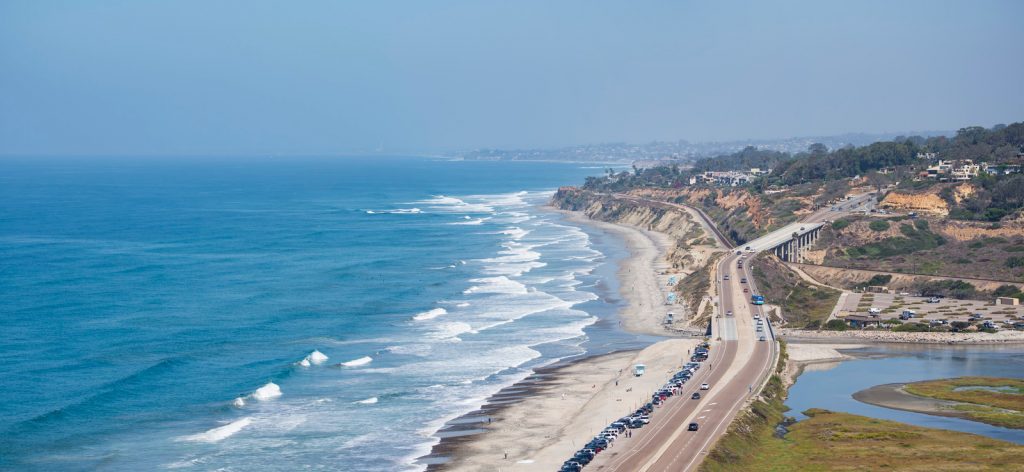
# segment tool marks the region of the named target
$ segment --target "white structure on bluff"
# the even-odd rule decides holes
[[[975,164],[969,160],[967,160],[960,166],[953,169],[951,173],[952,180],[957,181],[965,181],[970,180],[978,176],[983,165]]]

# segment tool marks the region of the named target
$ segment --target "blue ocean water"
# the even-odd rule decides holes
[[[0,379],[0,468],[24,470],[294,470],[299,469],[416,470],[415,458],[427,453],[442,422],[476,408],[489,394],[526,376],[531,368],[588,350],[598,352],[644,342],[616,331],[614,314],[621,303],[614,278],[615,262],[625,252],[618,240],[566,222],[560,214],[540,208],[557,186],[578,182],[603,170],[576,164],[443,161],[422,157],[281,159],[0,159]]]

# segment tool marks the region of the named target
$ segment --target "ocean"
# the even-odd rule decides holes
[[[540,207],[559,185],[576,184],[604,169],[583,164],[455,161],[426,158],[377,156],[337,158],[57,158],[0,160],[0,379],[0,468],[15,470],[422,470],[414,459],[428,453],[443,422],[476,409],[490,395],[530,374],[531,369],[573,356],[636,347],[651,341],[619,331],[615,315],[621,306],[615,272],[627,249],[613,237],[567,222],[561,214]]]

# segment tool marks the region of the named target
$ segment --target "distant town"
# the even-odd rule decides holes
[[[556,148],[518,149],[477,149],[451,153],[450,157],[471,160],[520,160],[543,161],[602,162],[650,167],[687,162],[700,158],[730,154],[752,147],[762,150],[794,154],[805,150],[814,143],[822,144],[831,150],[852,146],[863,146],[874,142],[893,140],[901,136],[952,136],[955,131],[915,131],[900,133],[850,133],[833,136],[798,137],[756,140],[752,139],[720,142],[660,141],[643,144],[613,143],[581,145]]]

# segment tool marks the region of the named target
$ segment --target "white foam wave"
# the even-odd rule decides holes
[[[420,208],[409,208],[407,209],[402,209],[380,210],[365,210],[366,214],[418,214],[423,212]]]
[[[429,344],[419,344],[416,343],[412,344],[407,344],[385,347],[385,351],[401,355],[413,355],[423,357],[427,356],[432,350],[432,346]]]
[[[501,234],[510,236],[514,240],[520,240],[531,232],[529,230],[525,230],[519,227],[512,227],[505,230],[498,232]]]
[[[353,403],[358,404],[375,404],[379,401],[378,397],[372,397],[366,399],[353,402]]]
[[[235,399],[232,403],[233,407],[240,408],[244,407],[246,403],[244,398],[240,396]]]
[[[464,294],[492,293],[503,294],[524,294],[528,293],[527,287],[520,283],[512,280],[505,276],[498,276],[496,277],[489,277],[470,279],[470,282],[477,284],[463,291]]]
[[[446,309],[442,308],[435,308],[425,312],[423,312],[413,316],[413,319],[419,321],[428,320],[436,318],[439,316],[444,315],[448,313]]]
[[[319,351],[315,350],[296,363],[302,367],[309,367],[312,365],[318,365],[323,363],[328,360],[328,357]]]
[[[462,221],[454,222],[448,224],[452,225],[465,225],[474,226],[481,225],[490,218],[477,218],[475,219],[470,219]]]
[[[460,308],[464,308],[470,306],[470,303],[466,302],[463,302],[456,304],[456,307]]]
[[[460,342],[459,335],[466,333],[474,333],[476,332],[472,326],[464,322],[448,322],[437,325],[430,336],[431,338],[436,339],[449,341]]]
[[[241,419],[219,427],[213,428],[205,432],[178,438],[179,441],[210,442],[217,442],[227,438],[235,434],[251,424],[252,422],[251,418],[246,417]]]
[[[365,356],[360,358],[340,363],[339,366],[350,367],[354,367],[359,366],[366,365],[372,362],[372,358],[368,356]]]
[[[269,382],[252,393],[252,398],[262,401],[273,399],[281,396],[282,392],[279,386],[273,382]]]
[[[462,199],[454,197],[441,195],[437,195],[429,199],[415,202],[413,204],[431,205],[431,208],[440,211],[464,213],[494,213],[495,209],[491,205],[480,203],[469,203]]]

